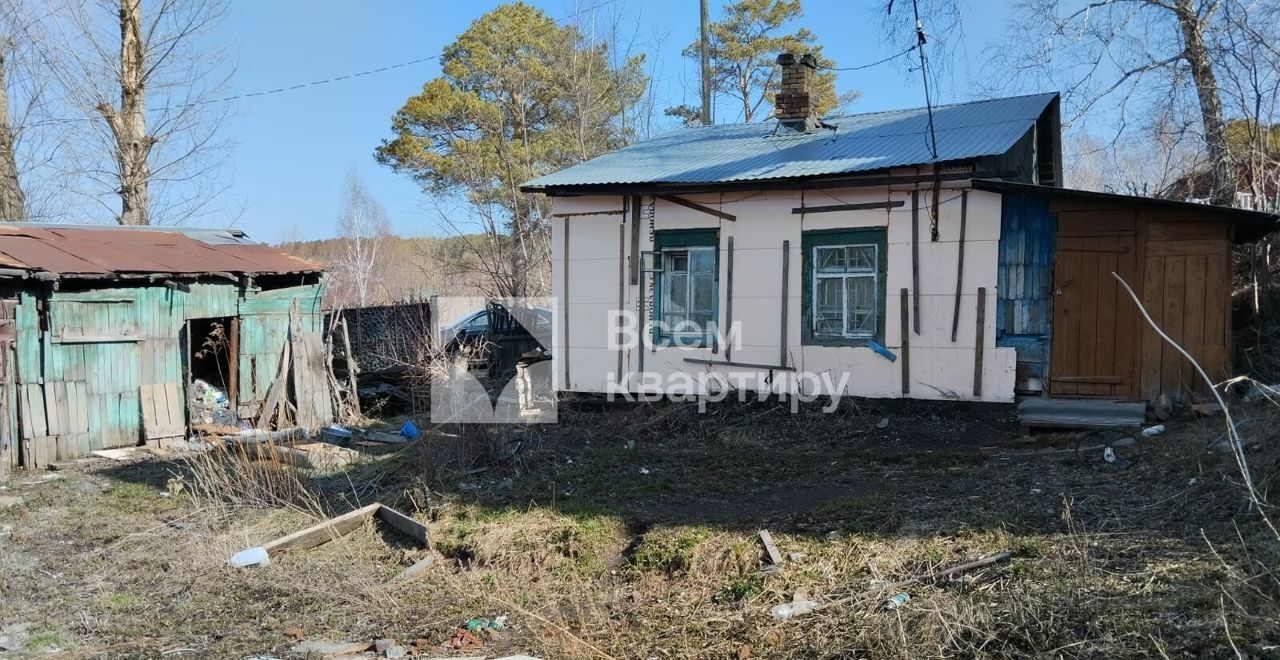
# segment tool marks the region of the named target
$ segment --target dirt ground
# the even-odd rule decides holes
[[[12,657],[302,657],[295,639],[368,642],[389,637],[424,657],[495,657],[521,653],[543,658],[1189,658],[1280,657],[1280,545],[1246,504],[1231,454],[1205,448],[1221,431],[1221,418],[1185,418],[1143,443],[1144,457],[1130,470],[1103,473],[1081,463],[1072,434],[1021,435],[1012,406],[847,400],[833,415],[808,407],[794,414],[776,403],[723,404],[701,415],[693,405],[566,405],[556,426],[435,429],[411,446],[371,448],[362,462],[335,473],[274,468],[270,493],[246,485],[220,492],[209,484],[212,456],[154,458],[128,463],[97,460],[52,473],[17,473],[0,493],[0,643]],[[230,554],[376,500],[396,507],[428,525],[433,548],[421,551],[377,523],[310,550],[282,555],[265,568],[235,569],[225,565]],[[1262,408],[1237,413],[1252,416],[1250,458],[1260,488],[1274,490],[1280,467],[1276,415]],[[465,620],[507,616],[503,630],[477,634],[483,647],[458,651],[447,644]],[[1013,558],[942,581],[912,579],[1006,549]],[[794,620],[776,621],[768,611],[798,593],[830,606]],[[757,533],[769,529],[785,561],[770,572]],[[438,561],[417,579],[396,581],[400,570],[430,553]],[[911,599],[889,612],[883,602],[900,590]]]

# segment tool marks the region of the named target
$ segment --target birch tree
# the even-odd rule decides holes
[[[363,179],[353,168],[347,173],[342,210],[337,227],[338,235],[343,243],[343,251],[336,268],[338,283],[344,294],[344,306],[366,307],[373,303],[378,282],[378,274],[386,242],[390,234],[390,223],[384,207],[371,195]]]

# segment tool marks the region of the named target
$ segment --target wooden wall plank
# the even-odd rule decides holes
[[[1161,391],[1161,379],[1163,356],[1163,340],[1149,327],[1144,324],[1142,336],[1142,358],[1141,397],[1148,400],[1157,398]],[[1145,275],[1141,297],[1143,304],[1156,324],[1162,325],[1166,316],[1163,302],[1166,264],[1166,257],[1147,257],[1146,262]]]
[[[1207,352],[1204,342],[1206,280],[1206,258],[1202,255],[1186,256],[1184,312],[1184,336],[1183,347],[1199,362],[1203,362]],[[1190,363],[1184,359],[1179,362],[1179,380],[1194,394],[1210,395]]]
[[[1170,256],[1165,258],[1165,287],[1163,297],[1160,301],[1164,309],[1162,328],[1171,338],[1180,343],[1184,341],[1186,273],[1186,256]],[[1181,378],[1180,369],[1183,358],[1171,347],[1166,344],[1162,344],[1161,392],[1174,393],[1181,391],[1184,384]]]

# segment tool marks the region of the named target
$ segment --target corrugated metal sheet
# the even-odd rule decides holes
[[[1006,153],[1033,125],[1046,108],[1055,102],[1058,94],[1048,93],[935,107],[933,112],[938,151],[937,159],[930,152],[928,142],[928,113],[922,108],[861,114],[826,119],[836,130],[818,130],[807,133],[792,132],[773,122],[696,127],[676,130],[525,183],[528,190],[609,184],[712,183],[849,174],[942,161],[963,160]]]
[[[21,224],[0,224],[0,267],[67,275],[105,276],[130,273],[191,274],[225,272],[239,274],[318,272],[323,269],[319,264],[249,241],[240,232],[229,231]]]

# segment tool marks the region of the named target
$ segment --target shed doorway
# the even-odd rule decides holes
[[[235,411],[237,400],[239,319],[235,317],[189,319],[186,328],[185,354],[188,398],[193,402],[193,423],[205,422],[226,423],[231,417],[226,411]],[[194,414],[198,410],[205,419],[199,419]]]
[[[1056,261],[1054,269],[1053,332],[1051,343],[1050,393],[1055,396],[1081,396],[1136,400],[1139,394],[1138,361],[1141,354],[1141,336],[1136,309],[1111,273],[1117,272],[1135,287],[1140,282],[1136,231],[1073,231],[1065,216],[1081,214],[1063,213],[1057,238]]]

